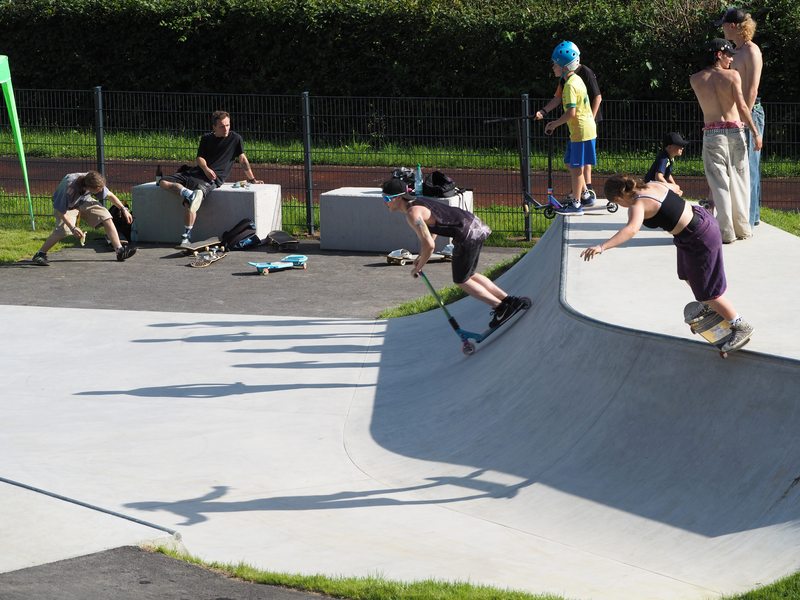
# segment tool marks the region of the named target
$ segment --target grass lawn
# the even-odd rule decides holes
[[[548,594],[536,594],[508,589],[502,589],[459,581],[451,582],[431,579],[411,582],[392,581],[379,575],[367,577],[331,577],[323,575],[299,575],[259,570],[245,564],[223,564],[215,562],[207,562],[195,557],[159,547],[155,551],[249,582],[276,586],[338,598],[361,600],[568,600],[564,597]],[[800,600],[800,572],[787,577],[743,594],[722,596],[722,600]]]

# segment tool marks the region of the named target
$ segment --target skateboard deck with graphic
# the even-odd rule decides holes
[[[213,263],[227,256],[227,253],[220,251],[216,248],[214,248],[210,251],[197,254],[195,259],[189,263],[191,267],[201,268],[210,266]]]
[[[695,323],[689,325],[692,333],[699,334],[709,343],[717,348],[721,357],[727,359],[729,352],[723,352],[722,348],[728,340],[732,332],[730,323],[715,311],[713,314],[706,317]],[[691,314],[699,307],[700,303],[695,301],[686,305],[684,309],[684,318],[686,318]],[[734,351],[737,351],[749,342],[749,338],[742,346]]]

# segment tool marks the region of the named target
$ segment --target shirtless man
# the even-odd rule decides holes
[[[750,14],[732,7],[715,25],[722,26],[725,39],[733,41],[737,52],[730,67],[740,73],[743,96],[759,134],[763,138],[765,120],[764,113],[758,93],[763,63],[761,49],[751,41],[757,27]],[[761,151],[754,149],[754,139],[748,130],[746,134],[749,156],[750,192],[750,226],[759,225],[760,217],[761,189],[761,175],[760,171]]]
[[[703,111],[705,125],[703,129],[703,162],[707,180],[714,199],[723,243],[731,243],[737,239],[746,239],[753,236],[749,220],[750,188],[745,125],[753,134],[755,151],[761,150],[762,142],[742,93],[741,77],[738,71],[730,69],[736,50],[729,41],[717,38],[711,41],[706,48],[708,66],[690,77],[690,82]]]

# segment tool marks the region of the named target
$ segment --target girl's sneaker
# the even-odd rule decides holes
[[[746,343],[753,334],[754,328],[743,320],[741,318],[739,321],[731,325],[732,334],[720,350],[723,352],[731,352],[739,349]]]

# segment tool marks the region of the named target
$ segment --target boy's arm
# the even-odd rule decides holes
[[[549,135],[552,134],[553,130],[558,127],[570,121],[576,115],[577,111],[576,107],[572,106],[574,107],[567,108],[564,113],[560,118],[555,121],[552,121],[547,124],[545,129],[545,133]]]
[[[657,171],[655,180],[662,183],[666,184],[667,183],[673,183],[674,185],[674,181],[669,181],[665,178],[664,173],[661,171]],[[670,176],[670,180],[672,179],[671,174]]]
[[[561,99],[556,95],[543,109],[538,110],[535,115],[535,120],[543,119],[546,115],[548,113],[554,109],[561,103]]]

